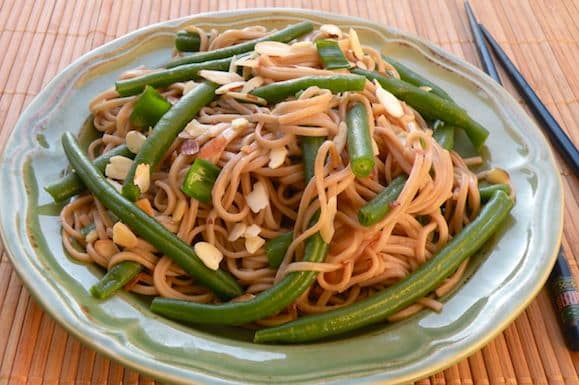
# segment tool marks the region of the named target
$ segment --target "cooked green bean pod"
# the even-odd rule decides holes
[[[402,309],[434,290],[444,279],[452,274],[464,260],[476,252],[498,230],[512,208],[513,202],[503,191],[497,191],[474,220],[470,223],[435,255],[407,277],[390,287],[354,304],[316,315],[310,315],[282,325],[257,331],[254,338],[254,342],[263,343],[271,342],[286,343],[301,343],[337,335],[383,321],[389,316]]]
[[[316,46],[320,57],[325,68],[330,70],[334,69],[349,68],[350,64],[344,55],[339,46],[337,42],[333,40],[327,40],[321,39],[316,41]]]
[[[375,165],[373,146],[368,119],[368,112],[363,103],[356,103],[349,108],[346,117],[346,121],[348,129],[347,134],[347,138],[348,154],[353,174],[359,177],[366,177],[370,175]]]
[[[472,119],[464,109],[452,102],[398,79],[393,78],[389,78],[377,72],[360,69],[355,69],[351,72],[368,77],[367,78],[371,80],[376,80],[387,90],[410,105],[425,117],[431,119],[439,119],[449,124],[458,126],[464,129],[476,149],[479,149],[484,143],[488,135],[488,131],[481,125]]]
[[[390,184],[370,201],[368,203],[361,207],[358,213],[358,221],[364,226],[370,226],[379,222],[384,219],[390,210],[390,206],[398,197],[402,191],[407,180],[407,175],[402,175],[392,180]]]
[[[188,301],[183,301],[158,297],[154,299],[151,305],[151,311],[175,320],[192,323],[230,325],[239,325],[262,319],[277,313],[293,302],[306,290],[310,287],[315,279],[317,272],[309,271],[298,271],[288,273],[278,283],[249,300],[241,302],[230,302],[216,305],[195,303]],[[303,261],[314,262],[320,262],[324,260],[329,246],[323,240],[318,232],[305,240],[305,248]],[[308,147],[309,154],[304,154],[304,160],[314,160],[319,148],[312,147]],[[306,168],[314,166],[306,164]]]
[[[153,171],[183,128],[194,118],[203,107],[213,100],[217,85],[207,81],[202,83],[181,98],[159,121],[155,126],[150,136],[149,135],[136,156],[125,180],[123,187],[123,195],[128,199],[135,201],[138,199],[141,193],[140,188],[134,181],[136,171],[140,164],[149,166],[149,172]]]
[[[178,31],[176,34],[175,43],[175,47],[178,51],[185,52],[195,52],[199,51],[200,45],[200,38],[199,34],[195,32],[185,31]]]
[[[52,183],[44,187],[44,188],[52,197],[56,202],[66,200],[84,191],[85,187],[81,179],[74,170],[71,173]],[[124,156],[132,159],[134,155],[125,145],[121,145],[105,153],[94,159],[93,164],[99,171],[104,172],[105,169],[110,160],[114,156]]]
[[[108,298],[136,277],[142,269],[142,265],[133,261],[123,261],[110,268],[99,282],[90,288],[90,292],[95,298],[102,299],[106,299]]]
[[[163,88],[177,82],[183,82],[196,79],[199,71],[204,70],[211,70],[226,71],[229,69],[231,58],[225,58],[201,63],[197,63],[186,65],[171,69],[158,70],[133,78],[116,81],[115,87],[120,96],[129,96],[138,94],[144,90],[147,85],[156,88]]]
[[[313,31],[313,24],[307,20],[287,27],[281,30],[272,33],[263,37],[235,45],[231,46],[204,52],[198,52],[188,56],[173,60],[165,65],[166,68],[171,68],[193,63],[199,63],[217,59],[230,58],[233,56],[252,51],[257,43],[264,41],[272,41],[287,42]]]
[[[192,247],[181,240],[158,222],[122,196],[115,189],[104,177],[101,173],[85,156],[71,133],[65,133],[62,138],[63,146],[67,157],[72,166],[76,171],[89,191],[106,207],[137,234],[150,243],[158,250],[166,255],[193,277],[201,284],[207,286],[222,298],[231,298],[241,294],[241,289],[233,277],[221,270],[214,271],[206,267],[193,251]]]
[[[349,91],[360,91],[364,89],[365,81],[364,77],[356,75],[334,75],[332,76],[312,76],[277,82],[254,89],[251,94],[262,98],[272,104],[277,103],[291,96],[295,95],[300,91],[307,89],[309,87],[316,86],[323,89],[327,89],[334,93]]]
[[[452,101],[452,99],[447,92],[437,85],[421,75],[415,72],[405,65],[399,62],[391,57],[384,55],[382,55],[385,61],[392,65],[396,70],[400,76],[400,79],[406,82],[414,85],[418,87],[427,87],[431,89],[429,92],[431,92],[447,100]]]

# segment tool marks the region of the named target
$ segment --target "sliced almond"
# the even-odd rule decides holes
[[[500,168],[493,168],[489,170],[485,173],[485,178],[489,183],[494,184],[505,184],[510,185],[510,177],[509,175],[504,169]]]
[[[138,186],[140,191],[143,193],[147,192],[150,186],[150,164],[138,164],[136,168],[135,175],[133,182]]]
[[[373,154],[376,155],[374,156],[379,155],[379,148],[375,140],[372,137],[372,142]]]
[[[322,32],[325,36],[333,38],[341,39],[343,35],[341,30],[338,26],[331,24],[325,24],[320,27],[320,32]]]
[[[245,82],[240,92],[243,93],[248,93],[255,89],[255,88],[259,87],[264,84],[264,80],[261,76],[256,76]]]
[[[213,245],[207,242],[197,242],[194,246],[194,251],[205,266],[212,270],[217,270],[219,267],[219,265],[223,258],[222,252]]]
[[[246,83],[245,81],[236,81],[234,82],[228,83],[223,85],[216,89],[215,93],[218,95],[226,94],[227,92],[244,87]]]
[[[343,151],[346,145],[347,137],[347,126],[346,122],[343,121],[339,123],[338,127],[338,131],[336,135],[334,136],[333,141],[339,154]]]
[[[268,165],[270,169],[275,169],[279,167],[284,163],[287,156],[288,152],[287,148],[284,146],[280,147],[274,148],[270,151],[270,160]]]
[[[115,243],[109,239],[102,239],[104,240],[99,240],[95,241],[94,246],[95,251],[101,256],[105,258],[109,258],[113,256],[115,254],[119,252],[119,250]]]
[[[210,125],[200,123],[198,120],[194,119],[189,122],[185,128],[185,130],[191,137],[195,138],[207,132],[212,126]]]
[[[287,56],[292,53],[291,46],[285,43],[273,41],[263,41],[265,42],[260,42],[256,44],[254,49],[258,54],[270,56],[281,57]]]
[[[354,55],[358,60],[362,60],[364,56],[364,53],[361,45],[359,39],[357,32],[354,29],[350,28],[349,33],[350,47],[353,51]]]
[[[187,208],[187,205],[185,200],[179,200],[176,205],[174,211],[173,210],[172,217],[173,221],[177,222],[181,221],[184,215]]]
[[[130,130],[127,134],[125,138],[126,144],[128,148],[133,154],[137,154],[142,146],[146,140],[146,136],[144,135],[140,132],[135,130]]]
[[[266,187],[260,182],[254,183],[253,190],[246,197],[246,201],[251,210],[255,213],[257,213],[269,205],[269,199]]]
[[[231,121],[232,129],[237,132],[245,131],[249,126],[249,121],[245,118],[236,118],[232,122]]]
[[[98,232],[97,234],[96,230],[92,230],[85,236],[85,240],[88,244],[89,243],[95,242],[98,238]]]
[[[264,239],[258,236],[256,237],[245,238],[245,247],[247,251],[251,254],[254,254],[264,245],[265,241]]]
[[[138,207],[149,216],[153,216],[154,215],[154,211],[149,199],[145,198],[143,198],[136,201],[136,206]]]
[[[432,88],[428,86],[420,86],[419,88],[427,92],[433,91],[432,90]]]
[[[245,67],[254,68],[259,66],[259,64],[258,60],[256,60],[255,56],[247,56],[249,57],[244,57],[236,61],[236,65],[238,66]]]
[[[249,226],[248,226],[244,232],[244,234],[243,234],[245,238],[251,238],[256,237],[260,234],[262,229],[261,228],[259,225],[253,224]]]
[[[122,156],[118,155],[110,158],[109,162],[105,168],[105,175],[109,178],[119,180],[124,180],[128,173],[133,161],[129,158]]]
[[[319,231],[321,237],[326,243],[330,243],[333,237],[335,231],[334,224],[334,218],[336,214],[337,210],[337,201],[336,196],[332,196],[328,201],[328,209],[326,215],[327,220],[324,226],[321,227]]]
[[[123,247],[130,248],[135,248],[138,244],[138,240],[135,234],[132,232],[128,226],[121,222],[118,222],[113,225],[113,242],[118,245]]]
[[[248,102],[260,105],[265,106],[268,104],[266,100],[260,97],[255,96],[255,95],[238,92],[227,92],[226,96],[227,95],[230,96],[237,100],[242,101]]]
[[[400,118],[404,115],[404,111],[402,105],[398,99],[391,93],[384,89],[382,87],[379,82],[375,82],[376,86],[376,95],[379,101],[384,107],[387,113],[395,118]]]
[[[236,65],[237,60],[237,56],[235,55],[234,54],[231,58],[230,65],[228,71],[229,72],[236,73],[237,71],[237,63]]]
[[[290,46],[293,53],[295,53],[303,50],[307,50],[316,49],[314,45],[311,41],[301,41],[295,43]]]
[[[243,236],[247,228],[246,224],[242,222],[238,223],[236,223],[229,233],[228,237],[228,241],[232,242],[237,240],[238,239],[242,236]]]
[[[198,75],[208,80],[221,85],[230,83],[234,82],[243,81],[242,77],[236,73],[230,72],[210,70],[202,70],[198,72]]]

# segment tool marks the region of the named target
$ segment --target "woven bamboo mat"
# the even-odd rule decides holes
[[[0,50],[3,54],[0,67],[0,142],[5,140],[23,109],[50,79],[68,64],[86,52],[108,41],[148,24],[200,12],[251,7],[301,7],[363,17],[420,35],[475,64],[479,64],[468,26],[462,0],[400,0],[368,1],[322,0],[318,1],[292,0],[118,1],[108,0],[62,1],[7,0],[0,4]],[[579,145],[579,71],[576,64],[579,54],[579,4],[576,0],[471,0],[476,15],[496,37],[574,141]],[[117,364],[81,345],[41,310],[24,289],[0,243],[0,384],[151,384],[155,382]],[[542,384],[579,385],[579,353],[570,353],[565,347],[546,291],[542,290],[538,296],[518,319],[493,341],[467,359],[431,377],[417,382],[422,385],[495,384]],[[565,226],[563,244],[575,276],[579,280],[579,181],[560,162],[566,196]]]

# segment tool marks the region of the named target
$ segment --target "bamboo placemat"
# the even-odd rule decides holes
[[[201,12],[252,7],[287,7],[308,8],[363,17],[420,35],[474,64],[479,65],[461,0],[403,0],[367,1],[323,0],[319,1],[289,0],[170,1],[166,0],[132,1],[94,0],[60,1],[8,0],[0,3],[0,50],[3,54],[0,68],[0,142],[5,140],[23,109],[51,78],[68,64],[86,52],[128,32],[152,23]],[[579,3],[575,0],[471,0],[476,15],[495,36],[575,143],[579,145],[579,71],[576,64],[579,54]],[[41,310],[23,288],[0,242],[0,384],[151,384],[155,382],[117,364],[81,345]],[[416,384],[424,385],[493,384],[542,384],[579,385],[579,353],[571,353],[565,348],[547,292],[544,288],[522,315],[491,343],[462,362]],[[560,162],[565,194],[565,223],[563,245],[575,277],[579,280],[579,180]]]

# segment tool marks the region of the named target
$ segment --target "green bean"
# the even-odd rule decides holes
[[[240,295],[242,291],[236,281],[227,273],[221,270],[214,271],[206,267],[194,252],[192,248],[158,222],[122,196],[104,177],[99,171],[85,156],[71,133],[64,133],[62,139],[65,153],[71,165],[77,172],[89,191],[106,207],[137,234],[156,248],[160,252],[166,255],[193,277],[201,284],[211,289],[219,296],[225,299]]]
[[[318,150],[323,143],[326,139],[326,137],[300,136],[299,139],[300,145],[302,152],[304,168],[304,177],[306,181],[310,181],[314,176],[314,169],[315,159],[317,155]]]
[[[368,120],[368,113],[363,103],[356,103],[349,108],[346,117],[346,121],[348,129],[347,134],[347,138],[348,154],[353,174],[359,177],[366,177],[370,175],[375,165],[373,146]]]
[[[483,186],[479,185],[479,192],[481,201],[484,202],[488,201],[492,197],[495,192],[500,190],[501,191],[505,192],[506,194],[510,194],[511,192],[511,187],[507,184],[494,184],[490,185],[487,185]]]
[[[415,86],[395,78],[389,78],[377,72],[360,69],[351,70],[354,73],[365,76],[371,80],[376,80],[387,90],[410,105],[425,117],[433,119],[439,119],[449,124],[458,126],[464,129],[475,148],[479,149],[485,141],[488,135],[488,131],[482,126],[471,118],[466,111],[454,103],[444,99],[439,96],[421,89]]]
[[[64,201],[84,191],[85,187],[81,179],[74,170],[69,174],[54,182],[44,187],[44,188],[52,197],[56,201]],[[94,165],[99,171],[104,172],[106,166],[109,162],[111,157],[116,156],[122,156],[131,158],[135,157],[133,153],[129,151],[126,145],[120,145],[96,158],[93,162]]]
[[[349,91],[361,91],[364,89],[365,81],[364,77],[356,75],[333,75],[331,76],[314,76],[304,77],[273,83],[254,89],[251,94],[262,98],[273,104],[280,102],[290,96],[294,96],[300,91],[312,86],[316,86],[323,89],[327,89],[334,93]]]
[[[454,148],[454,135],[455,131],[454,127],[443,122],[438,119],[433,126],[433,131],[434,129],[433,136],[434,138],[440,146],[449,151]]]
[[[452,98],[440,87],[432,82],[421,75],[415,72],[409,68],[405,65],[390,57],[385,55],[382,55],[385,61],[386,61],[394,67],[400,76],[400,79],[406,82],[414,85],[418,87],[429,87],[432,91],[428,91],[437,95],[446,100],[452,101]]]
[[[497,191],[475,219],[469,224],[435,255],[407,277],[390,287],[356,303],[329,312],[304,317],[282,325],[257,331],[254,338],[254,342],[263,343],[267,342],[300,343],[337,335],[383,321],[389,316],[413,303],[436,288],[444,279],[452,274],[464,260],[474,253],[495,233],[499,230],[501,224],[506,218],[513,204],[510,198],[502,191]]]
[[[391,181],[391,183],[374,198],[359,209],[358,216],[359,222],[364,226],[370,226],[382,221],[390,210],[390,206],[398,197],[402,191],[407,180],[407,175],[401,175]]]
[[[197,79],[197,75],[200,70],[216,70],[225,71],[229,69],[231,58],[225,58],[201,63],[197,63],[186,65],[171,69],[159,70],[137,77],[118,81],[115,83],[115,87],[120,96],[129,96],[141,93],[147,85],[157,88],[161,88],[166,87],[174,83],[188,81],[193,79]]]
[[[317,276],[317,272],[311,271],[297,271],[288,273],[276,284],[248,301],[240,302],[230,302],[218,305],[202,304],[158,297],[154,299],[151,305],[152,311],[166,317],[184,322],[206,324],[239,325],[262,319],[279,312],[297,299],[303,292],[309,288]],[[324,242],[319,233],[315,233],[305,241],[305,248],[303,261],[310,262],[320,262],[324,260],[329,246]],[[305,154],[304,159],[315,159],[318,149],[313,147],[308,149],[313,154]],[[310,166],[306,164],[306,169]],[[314,217],[313,221],[318,220]]]
[[[264,247],[268,261],[269,266],[275,269],[280,266],[287,251],[290,245],[293,240],[293,232],[287,232],[269,240],[265,243]]]
[[[100,281],[90,288],[90,292],[93,297],[100,299],[106,299],[108,298],[136,277],[142,269],[142,265],[133,261],[123,261],[110,268]]]
[[[271,41],[288,42],[294,39],[310,32],[313,30],[313,23],[306,21],[289,26],[283,29],[260,38],[231,46],[204,52],[198,52],[188,56],[174,60],[165,65],[166,69],[193,63],[199,63],[217,59],[230,58],[233,56],[252,51],[257,43],[264,41]]]
[[[200,37],[198,33],[186,31],[178,31],[176,34],[175,43],[175,47],[178,51],[185,52],[195,52],[199,51],[200,45]]]
[[[334,69],[349,68],[350,64],[344,55],[340,48],[338,43],[333,40],[327,40],[321,39],[316,41],[316,45],[318,53],[321,59],[325,69]]]
[[[141,128],[146,128],[153,127],[160,119],[172,106],[170,102],[151,86],[147,85],[142,93],[137,100],[129,119],[134,126]]]
[[[134,160],[123,185],[123,195],[128,199],[135,201],[138,199],[141,193],[140,188],[134,182],[136,168],[141,164],[149,165],[149,170],[151,173],[161,160],[178,135],[192,118],[193,119],[203,107],[213,100],[217,86],[216,84],[207,81],[198,85],[191,91],[183,96],[159,121],[152,132],[142,146]]]
[[[204,159],[196,158],[189,170],[182,184],[182,191],[187,195],[203,203],[207,204],[211,202],[212,192],[213,186],[221,170],[219,167]]]

